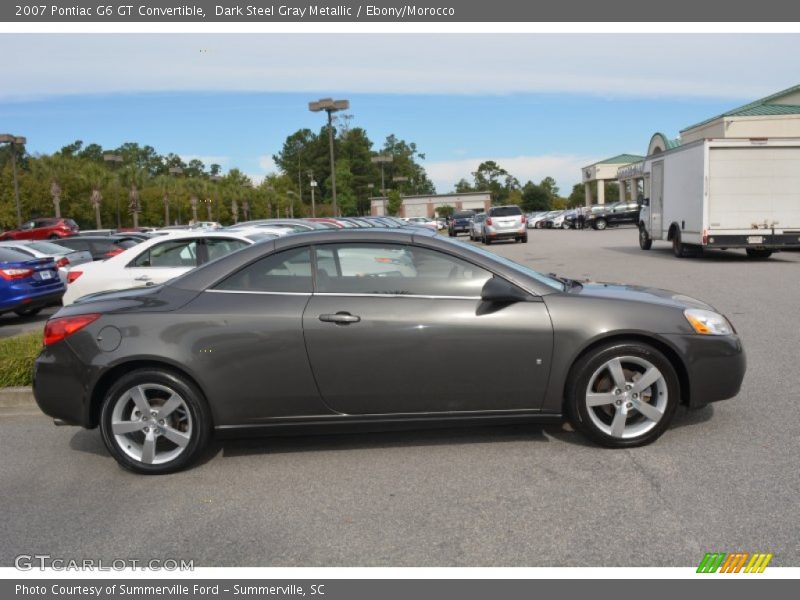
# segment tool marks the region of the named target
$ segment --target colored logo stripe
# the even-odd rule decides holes
[[[767,566],[774,556],[772,553],[756,553],[752,554],[744,552],[730,553],[706,553],[703,558],[697,569],[696,573],[715,573],[719,570],[720,573],[763,573]]]

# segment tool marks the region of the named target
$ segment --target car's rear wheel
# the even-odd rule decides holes
[[[488,235],[484,235],[483,240],[483,244],[486,245],[491,245],[492,241],[490,237]]]
[[[600,218],[595,221],[594,226],[595,230],[605,230],[607,227],[607,221],[604,219]]]
[[[50,241],[51,240],[56,240],[60,239],[60,236],[56,235],[58,234],[53,234],[49,236]]]
[[[522,243],[528,243],[528,236],[526,233],[521,239]]]
[[[211,420],[209,411],[200,391],[188,380],[170,371],[157,369],[141,369],[123,376],[107,393],[101,410],[100,425],[102,438],[111,455],[125,468],[142,474],[162,474],[176,471],[190,465],[208,444],[211,432]]]
[[[639,245],[642,250],[650,250],[652,246],[653,241],[648,234],[646,229],[643,225],[639,225]]]
[[[673,253],[675,257],[682,258],[687,257],[689,253],[688,249],[685,244],[682,243],[680,231],[675,231],[673,235],[672,242],[672,247]]]
[[[34,308],[25,308],[17,309],[14,311],[18,316],[25,317],[35,316],[37,314],[42,310],[42,307],[38,307]]]
[[[581,358],[573,370],[567,392],[566,405],[568,416],[576,428],[598,444],[608,447],[630,447],[643,445],[653,442],[668,428],[679,402],[680,390],[678,377],[672,364],[660,351],[649,345],[637,342],[624,342],[603,346]]]

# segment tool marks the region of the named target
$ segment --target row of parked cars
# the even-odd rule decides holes
[[[528,228],[536,228],[577,229],[590,228],[598,230],[605,230],[606,228],[625,224],[638,224],[641,204],[637,202],[626,202],[622,201],[607,205],[596,205],[566,210],[542,211],[528,214]]]
[[[76,302],[79,298],[100,292],[161,284],[200,265],[258,242],[305,231],[356,228],[418,228],[431,229],[430,225],[388,217],[351,217],[345,218],[271,219],[244,222],[226,228],[215,222],[203,222],[188,226],[175,226],[158,229],[144,228],[134,231],[96,230],[80,232],[71,219],[38,219],[29,222],[19,229],[3,232],[0,237],[0,313],[13,312],[21,316],[33,316],[46,306],[62,302],[66,305]]]

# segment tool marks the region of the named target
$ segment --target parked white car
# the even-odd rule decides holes
[[[145,241],[107,260],[90,263],[72,269],[68,276],[68,286],[62,302],[65,306],[86,295],[100,292],[148,286],[163,283],[200,265],[265,239],[274,239],[277,235],[264,232],[253,232],[249,233],[198,231],[193,232],[177,231],[170,234]]]
[[[87,251],[73,250],[48,241],[20,240],[0,241],[0,247],[12,248],[35,258],[51,257],[55,260],[62,283],[67,283],[69,270],[76,265],[93,262],[92,255]]]

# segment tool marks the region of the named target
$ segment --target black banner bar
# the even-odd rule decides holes
[[[742,576],[705,575],[692,580],[537,580],[344,580],[206,580],[202,581],[157,579],[149,580],[80,580],[74,579],[52,580],[45,579],[7,580],[0,582],[0,597],[5,599],[56,600],[85,600],[91,598],[106,600],[130,599],[143,600],[251,600],[260,599],[293,600],[302,598],[312,600],[440,600],[446,598],[461,600],[485,600],[490,597],[508,600],[530,600],[536,598],[612,598],[619,600],[630,598],[646,598],[650,600],[672,600],[724,595],[727,600],[756,597],[783,598],[795,597],[796,581],[781,579],[753,579]]]
[[[289,0],[281,2],[214,0],[113,0],[14,0],[0,4],[0,20],[8,22],[271,22],[441,22],[446,23],[465,22],[800,22],[800,3],[783,0],[761,0],[756,3],[739,0],[671,0],[667,2],[642,2],[638,0],[561,0],[557,2],[512,0],[429,0],[411,1],[387,0],[322,2]]]

